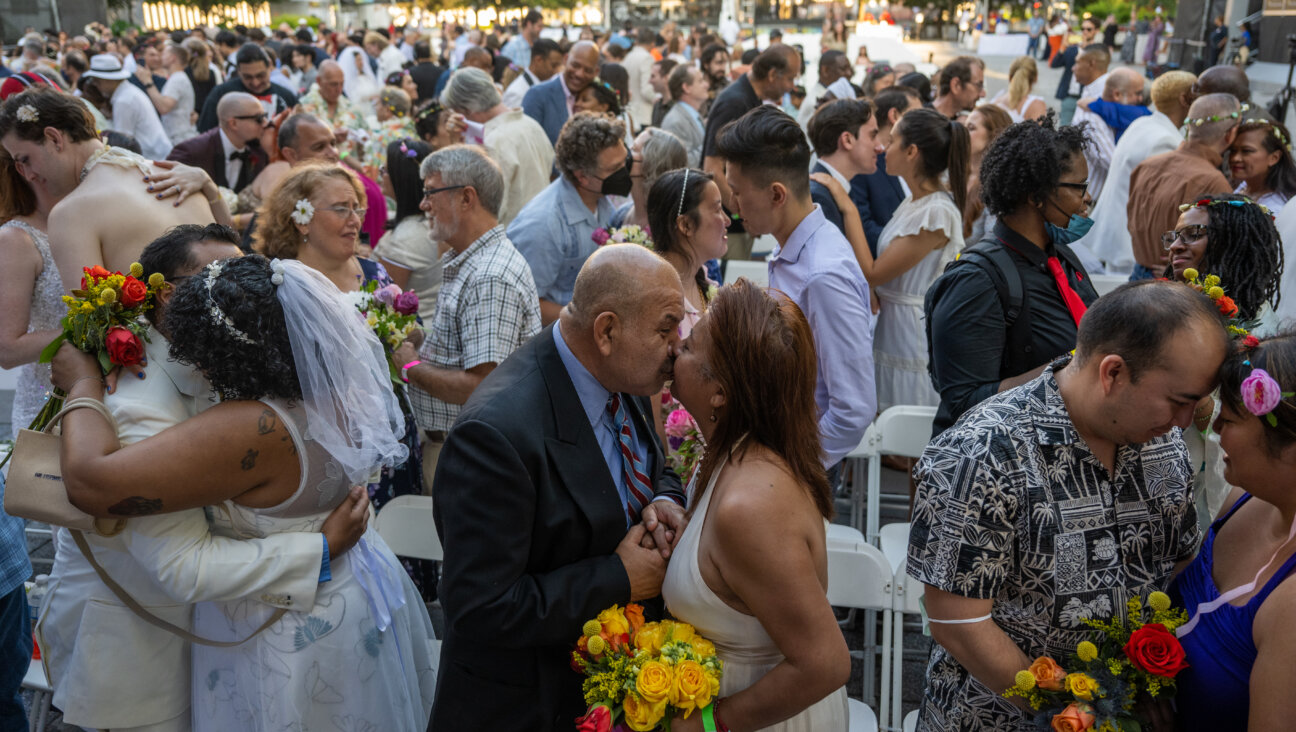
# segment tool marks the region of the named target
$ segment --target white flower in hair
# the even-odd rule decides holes
[[[273,273],[271,277],[271,281],[273,285],[277,286],[282,284],[284,280],[284,274],[285,268],[283,262],[279,259],[276,258],[271,261],[270,266]],[[307,206],[311,205],[307,201]]]
[[[35,123],[39,118],[38,112],[35,107],[29,104],[24,104],[17,109],[16,116],[19,121],[26,123]]]
[[[304,226],[309,224],[313,217],[314,213],[314,207],[308,199],[300,199],[296,204],[291,215],[292,220],[296,223]]]

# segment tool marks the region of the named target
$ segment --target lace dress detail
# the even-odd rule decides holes
[[[662,594],[669,612],[674,618],[691,624],[702,635],[713,642],[724,667],[719,696],[729,696],[751,686],[785,658],[756,617],[741,613],[726,604],[707,585],[698,564],[698,548],[714,488],[727,460],[716,468],[671,558],[663,584]],[[843,686],[788,720],[763,728],[762,732],[846,732],[848,721],[847,695]]]
[[[389,548],[371,527],[355,547],[330,561],[331,580],[320,586],[313,608],[290,612],[253,639],[230,649],[193,645],[193,729],[198,732],[305,730],[376,730],[399,732],[423,732],[431,713],[437,665],[430,619],[417,591]],[[213,533],[242,539],[286,532],[318,532],[331,510],[344,501],[349,487],[335,461],[307,434],[305,409],[267,400],[290,434],[301,460],[302,482],[291,497],[272,508],[252,508],[228,501],[208,509]],[[195,604],[194,623],[196,634],[221,641],[246,637],[269,617],[274,608],[250,596],[232,602],[210,602]]]
[[[45,233],[24,222],[12,219],[1,227],[14,227],[28,234],[40,255],[42,262],[42,272],[35,280],[30,304],[28,332],[57,329],[66,309],[61,299],[63,292],[60,276],[50,250],[48,239]],[[11,415],[11,424],[14,435],[21,429],[30,425],[42,408],[52,392],[50,364],[33,363],[21,365],[18,371],[17,383]]]
[[[152,171],[151,162],[142,156],[125,149],[116,147],[104,146],[90,156],[84,165],[79,176],[79,180],[83,181],[93,168],[101,164],[107,164],[125,168],[133,168],[148,176]]]

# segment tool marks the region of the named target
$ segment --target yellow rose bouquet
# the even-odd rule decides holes
[[[708,706],[718,692],[723,666],[712,643],[701,636],[688,624],[669,620],[645,623],[641,606],[631,603],[623,609],[615,605],[585,623],[572,655],[572,668],[586,677],[582,686],[588,712],[576,721],[578,732],[605,732],[626,728],[639,732],[670,728],[670,720],[678,713],[685,717]]]
[[[1188,620],[1185,610],[1172,608],[1169,596],[1161,592],[1151,592],[1145,606],[1138,596],[1127,602],[1128,616],[1105,621],[1086,619],[1081,621],[1096,631],[1092,639],[1079,642],[1065,669],[1049,656],[1041,656],[1027,669],[1017,672],[1014,685],[1004,692],[1005,697],[1022,696],[1035,711],[1028,729],[1055,732],[1136,732],[1142,728],[1134,705],[1142,694],[1152,697],[1174,696],[1176,674],[1187,666],[1182,647],[1173,631]]]

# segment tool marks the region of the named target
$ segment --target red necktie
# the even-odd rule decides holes
[[[1062,265],[1058,258],[1050,255],[1047,260],[1048,269],[1053,276],[1063,300],[1067,307],[1074,321],[1078,326],[1082,317],[1088,308],[1083,301],[1070,285]]]

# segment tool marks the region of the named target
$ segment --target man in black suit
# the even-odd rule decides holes
[[[668,553],[685,525],[679,479],[665,467],[646,396],[658,393],[671,374],[678,324],[684,315],[682,289],[672,266],[638,245],[609,245],[590,255],[576,279],[572,300],[555,323],[524,345],[484,379],[465,405],[442,450],[433,486],[436,526],[446,551],[440,593],[447,621],[430,732],[456,732],[466,729],[539,732],[569,729],[584,710],[580,676],[570,669],[570,653],[584,623],[609,606],[658,596]]]
[[[847,236],[842,214],[828,185],[833,179],[839,184],[846,196],[850,195],[853,178],[871,173],[877,169],[878,154],[885,150],[878,139],[878,123],[871,104],[866,100],[852,99],[838,99],[821,106],[808,121],[809,137],[818,160],[812,170],[810,189],[812,201],[820,205],[824,217]]]
[[[174,146],[167,159],[201,168],[207,172],[218,185],[238,192],[252,182],[268,162],[267,154],[257,145],[267,123],[266,114],[260,102],[252,95],[242,92],[233,92],[223,96],[218,105],[219,126],[202,134]]]
[[[224,95],[234,92],[246,92],[257,98],[270,118],[297,105],[298,98],[291,90],[270,81],[270,73],[274,68],[264,49],[254,43],[245,43],[235,56],[236,72],[226,81],[213,89],[205,101],[197,126],[198,132],[206,132],[218,126],[217,104]]]
[[[409,70],[411,77],[415,82],[420,100],[433,99],[441,75],[445,72],[444,68],[436,64],[432,56],[431,47],[428,41],[421,40],[414,43],[414,64]]]

